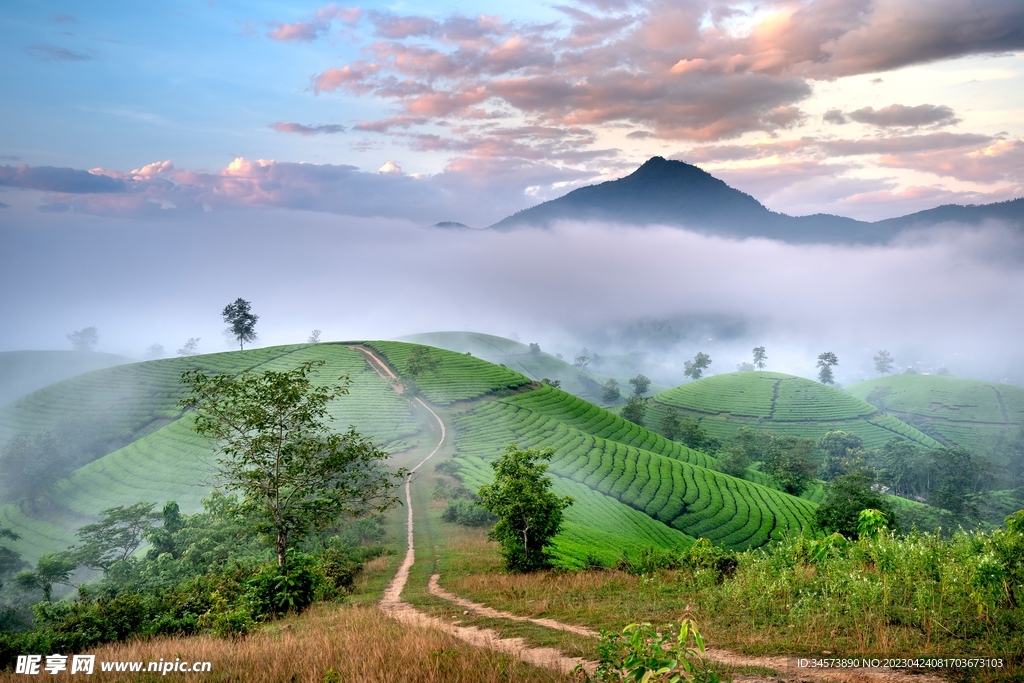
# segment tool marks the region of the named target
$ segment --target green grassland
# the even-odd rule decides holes
[[[131,358],[107,353],[76,351],[55,351],[18,351],[0,352],[0,405],[8,403],[26,394],[71,377],[95,370],[133,362]]]
[[[1024,424],[1024,388],[982,381],[932,375],[900,375],[861,382],[849,387],[850,393],[912,425],[944,444],[963,446],[981,455],[998,459],[1000,446]]]
[[[428,345],[461,353],[467,353],[495,364],[503,365],[534,380],[549,379],[559,381],[563,390],[594,403],[600,403],[604,383],[613,376],[581,370],[570,363],[545,352],[533,353],[528,345],[502,337],[472,332],[433,332],[402,337],[402,341]],[[627,377],[615,376],[624,393],[628,390]],[[655,392],[669,388],[653,383],[649,391]]]
[[[700,419],[703,426],[712,436],[725,440],[731,437],[742,427],[767,430],[779,434],[817,439],[828,431],[841,430],[859,435],[868,449],[880,447],[897,435],[929,448],[939,447],[939,443],[919,430],[859,398],[814,381],[776,372],[736,372],[704,378],[655,395],[648,410],[646,421],[655,430],[668,408],[675,408],[681,415]]]

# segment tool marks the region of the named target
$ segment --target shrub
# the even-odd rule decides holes
[[[471,527],[478,527],[491,526],[497,521],[496,517],[478,503],[474,501],[465,499],[456,499],[450,501],[442,513],[441,518],[445,521]]]
[[[312,559],[308,556],[296,553],[290,559],[291,565],[284,570],[278,566],[268,566],[247,582],[245,601],[253,618],[259,620],[280,617],[289,612],[300,613],[314,601],[320,578],[313,569]]]
[[[693,683],[718,683],[719,676],[709,669],[701,657],[705,650],[704,641],[692,619],[684,618],[678,628],[668,624],[660,631],[647,622],[630,624],[624,628],[622,634],[603,632],[599,647],[600,663],[596,673],[597,679],[606,683],[632,681],[662,681],[666,683],[679,683],[684,680]]]

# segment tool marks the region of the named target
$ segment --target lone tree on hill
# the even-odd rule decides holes
[[[240,344],[240,350],[244,350],[244,343],[251,342],[256,339],[255,327],[259,317],[251,312],[251,303],[239,297],[223,309],[222,314],[224,322],[228,323],[230,332]]]
[[[712,361],[709,355],[702,352],[698,352],[692,361],[685,361],[684,366],[684,375],[694,380],[698,380],[702,377],[703,373],[710,365]]]
[[[819,369],[819,381],[824,384],[834,385],[834,375],[831,369],[839,363],[837,356],[832,352],[824,352],[818,356],[817,365]]]
[[[886,350],[881,350],[873,358],[876,371],[880,374],[884,375],[890,373],[894,364],[894,360],[891,354]]]
[[[99,336],[96,326],[90,326],[66,335],[67,339],[71,342],[74,350],[81,351],[92,351],[98,342]]]
[[[513,443],[507,447],[501,458],[492,464],[495,473],[494,482],[479,488],[480,505],[499,519],[488,536],[500,543],[507,570],[518,572],[529,572],[545,567],[550,562],[547,550],[552,538],[559,532],[564,509],[573,503],[572,497],[560,497],[551,491],[552,480],[544,474],[548,467],[539,461],[551,459],[554,449],[520,449]]]
[[[406,475],[404,469],[392,474],[383,466],[388,454],[351,428],[345,433],[337,433],[328,428],[328,403],[348,392],[349,376],[340,377],[341,384],[333,387],[314,386],[310,376],[325,361],[309,361],[292,370],[232,375],[208,375],[198,370],[183,372],[181,381],[190,392],[179,405],[196,411],[195,428],[199,434],[218,441],[217,471],[227,487],[243,494],[242,510],[252,513],[259,521],[257,529],[271,536],[281,570],[285,571],[288,551],[312,532],[329,527],[344,515],[360,515],[388,509],[399,501],[391,492]]]
[[[581,370],[585,370],[592,360],[593,358],[592,354],[584,347],[575,358],[573,365]]]
[[[307,343],[315,344],[320,342],[321,330],[317,329],[313,329],[308,338],[307,339]]]
[[[405,362],[404,373],[414,379],[426,372],[437,374],[443,362],[443,357],[432,355],[430,349],[424,346],[416,346],[412,351]]]
[[[760,346],[753,349],[753,365],[759,370],[763,370],[766,366],[767,354],[764,346]]]
[[[629,397],[620,412],[621,417],[643,427],[647,406],[646,400],[634,395]]]
[[[602,387],[603,388],[602,397],[602,402],[610,404],[616,402],[620,399],[621,395],[619,384],[614,378],[610,378]]]
[[[651,380],[643,374],[639,374],[627,382],[633,386],[633,396],[641,397],[646,393],[650,386]]]

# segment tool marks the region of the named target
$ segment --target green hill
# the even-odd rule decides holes
[[[134,362],[131,358],[106,353],[74,351],[10,351],[0,353],[0,406],[33,391],[74,376],[99,369]]]
[[[852,394],[898,417],[944,444],[961,445],[981,455],[1001,461],[1000,452],[1002,444],[1024,425],[1024,388],[996,383],[934,375],[900,375],[861,382],[848,387]]]
[[[557,540],[556,555],[569,564],[581,563],[588,554],[610,561],[623,553],[648,546],[683,547],[698,535],[730,548],[752,548],[807,526],[815,504],[750,481],[735,479],[715,470],[715,459],[668,440],[566,392],[534,382],[522,374],[472,356],[434,349],[442,359],[440,371],[419,376],[420,391],[451,427],[455,455],[467,485],[475,487],[490,479],[490,464],[508,443],[556,449],[550,470],[557,492],[577,499],[566,515],[566,528]],[[18,500],[16,491],[9,491],[0,513],[0,524],[22,535],[17,547],[30,561],[44,552],[61,550],[74,541],[74,528],[94,519],[101,509],[140,501],[178,500],[184,512],[193,511],[211,487],[210,445],[191,432],[190,417],[177,409],[179,373],[192,367],[217,372],[290,368],[305,360],[327,360],[319,380],[328,383],[344,373],[352,378],[351,392],[330,405],[339,429],[353,425],[396,452],[437,438],[409,404],[372,370],[360,352],[340,343],[290,346],[139,363],[102,370],[60,382],[0,408],[0,426],[5,437],[54,427],[62,423],[90,423],[113,446],[51,487],[48,505],[34,509]],[[367,342],[399,375],[414,345],[398,342]]]
[[[698,418],[710,435],[727,440],[742,426],[789,435],[816,439],[829,431],[842,430],[859,435],[867,448],[880,447],[897,435],[931,448],[940,446],[935,440],[911,426],[861,399],[820,383],[786,374],[762,371],[729,373],[701,379],[655,395],[647,419],[648,424],[656,426],[668,408],[675,408],[681,415]]]

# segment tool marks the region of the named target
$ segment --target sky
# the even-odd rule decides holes
[[[580,186],[624,176],[655,154],[694,163],[777,211],[798,215],[823,212],[873,221],[950,203],[988,203],[1024,196],[1024,5],[1017,0],[834,0],[761,3],[593,0],[566,3],[461,1],[445,3],[6,2],[0,13],[0,350],[68,347],[64,334],[93,324],[101,330],[99,349],[141,358],[153,342],[171,352],[196,336],[203,352],[229,349],[218,311],[240,295],[261,315],[259,344],[302,342],[314,327],[327,339],[381,338],[444,329],[470,329],[539,342],[544,349],[630,352],[630,326],[668,320],[679,337],[658,361],[670,370],[699,350],[710,350],[724,372],[765,343],[776,369],[814,377],[815,354],[827,349],[840,353],[839,381],[863,379],[877,350],[889,348],[901,364],[1024,383],[1023,320],[1024,246],[1020,234],[999,225],[908,234],[885,246],[791,245],[764,239],[731,241],[677,229],[574,224],[504,233],[429,228],[440,220],[480,227]]]

